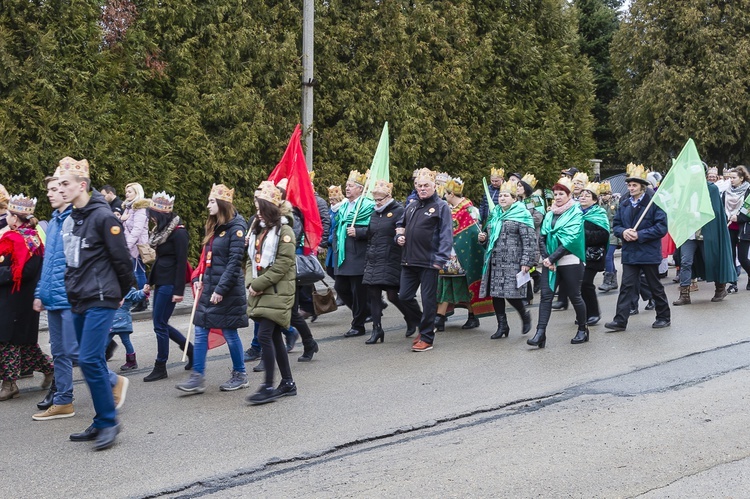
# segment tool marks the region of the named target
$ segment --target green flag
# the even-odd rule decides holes
[[[389,139],[388,122],[385,122],[380,138],[370,169],[370,175],[367,188],[365,195],[369,198],[372,198],[372,191],[376,181],[381,180],[389,182]]]
[[[710,198],[703,164],[692,139],[689,139],[660,185],[654,196],[653,201],[666,212],[668,224],[668,230],[677,247],[681,246],[685,241],[715,217]]]

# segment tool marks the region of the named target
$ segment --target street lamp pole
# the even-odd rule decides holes
[[[313,89],[315,82],[313,75],[314,45],[314,0],[304,0],[303,7],[303,49],[302,59],[303,67],[302,90],[302,126],[305,143],[305,158],[309,172],[313,170]]]

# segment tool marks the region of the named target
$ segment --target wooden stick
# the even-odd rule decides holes
[[[361,195],[358,200],[353,219],[350,227],[354,227],[363,199],[361,198],[365,197],[370,183],[370,177],[368,176]]]
[[[193,320],[195,315],[198,302],[200,297],[202,293],[202,282],[203,274],[201,274],[198,281],[201,285],[201,291],[198,296],[194,296],[194,301],[191,313],[190,318],[188,329],[186,337],[185,347],[183,351],[182,362],[185,362],[187,359],[187,353],[191,335],[191,330],[194,330]]]
[[[637,222],[633,228],[633,230],[636,230],[650,208],[654,201],[653,195],[649,203],[641,215]]]

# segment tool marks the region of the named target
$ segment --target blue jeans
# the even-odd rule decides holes
[[[132,259],[133,263],[133,272],[134,272],[137,284],[139,290],[143,289],[143,288],[147,281],[146,276],[145,270],[145,266],[141,260],[140,256]]]
[[[126,350],[126,354],[134,354],[135,352],[133,345],[130,339],[131,332],[114,332],[110,334],[110,341],[117,334],[120,338],[122,343]]]
[[[205,374],[205,366],[208,347],[208,339],[209,329],[198,326],[195,326],[195,337],[194,350],[193,371],[203,375]],[[243,347],[237,329],[221,329],[229,349],[234,371],[245,373],[245,371]]]
[[[699,249],[699,241],[695,240],[686,240],[680,248],[680,287],[687,287],[691,285],[692,273],[692,268],[695,254]]]
[[[610,244],[607,254],[605,258],[605,272],[612,273],[616,272],[616,269],[614,261],[614,254],[617,248],[615,244]]]
[[[112,326],[116,309],[94,307],[87,310],[82,314],[72,314],[73,322],[79,346],[79,365],[89,388],[96,414],[92,423],[95,428],[111,427],[117,425],[115,404],[112,392],[112,388],[117,381],[117,375],[108,369],[105,354],[106,347],[109,341],[109,332]]]
[[[168,323],[173,313],[176,304],[172,301],[174,285],[161,285],[156,287],[154,294],[153,309],[152,315],[154,331],[157,338],[157,362],[167,362],[169,354],[169,341],[170,339],[179,345],[181,349],[185,348],[186,339],[184,335],[173,327]]]
[[[51,351],[53,358],[56,390],[53,401],[54,405],[65,405],[73,402],[73,364],[78,358],[78,344],[72,318],[72,313],[70,309],[48,310],[47,314]]]

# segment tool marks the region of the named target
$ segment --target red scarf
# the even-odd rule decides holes
[[[24,266],[33,255],[44,256],[44,247],[39,238],[37,231],[27,226],[6,232],[0,239],[0,255],[11,258],[11,270],[13,285],[11,292],[15,292],[20,290]]]

